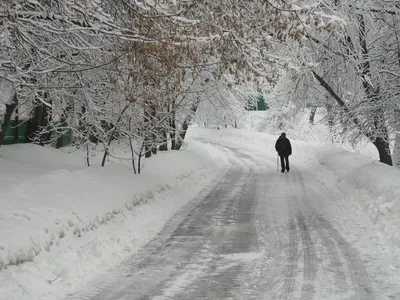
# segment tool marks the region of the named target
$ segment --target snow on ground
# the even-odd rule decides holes
[[[354,199],[354,204],[360,203],[373,220],[381,225],[387,234],[399,242],[399,255],[400,253],[400,232],[396,229],[400,226],[392,227],[394,219],[398,219],[398,225],[400,225],[400,170],[378,162],[374,159],[347,150],[348,146],[339,144],[329,144],[321,142],[312,142],[293,139],[288,135],[293,147],[293,155],[289,158],[293,165],[299,165],[317,172],[322,176],[327,170],[335,174],[335,180],[342,186],[350,187],[354,192],[354,196],[363,193],[363,197]],[[238,147],[255,155],[264,156],[271,160],[276,161],[275,143],[280,134],[272,135],[259,132],[251,132],[247,130],[224,128],[217,130],[192,127],[189,135],[200,140],[205,139],[217,142],[221,141],[234,147]],[[395,217],[390,222],[391,216]],[[389,223],[384,225],[385,221]]]
[[[341,204],[348,217],[352,213],[356,219],[366,214],[371,222],[370,226],[374,227],[372,232],[379,232],[382,238],[394,246],[396,254],[400,258],[400,210],[400,170],[379,163],[379,157],[376,148],[370,143],[364,140],[353,146],[345,143],[332,144],[329,140],[329,131],[324,118],[324,111],[318,110],[315,116],[315,125],[310,125],[308,114],[304,114],[297,125],[290,129],[284,130],[295,145],[292,160],[301,164],[306,168],[319,169],[320,179],[328,184],[338,180],[337,188],[348,194],[352,201],[344,200]],[[248,139],[253,141],[258,139],[267,141],[271,150],[274,140],[261,135],[257,131],[272,133],[277,139],[281,131],[273,130],[273,126],[265,122],[269,111],[259,111],[257,112],[248,112],[247,118],[242,125],[249,130],[253,131]],[[333,172],[332,176],[328,176],[327,170]],[[241,132],[241,139],[248,134]],[[325,167],[320,170],[320,165]]]
[[[162,153],[146,161],[142,175],[134,176],[129,164],[112,161],[104,168],[98,167],[100,158],[92,158],[94,167],[84,167],[82,153],[65,154],[59,150],[29,145],[15,145],[0,148],[0,267],[0,299],[62,299],[67,294],[76,291],[95,278],[137,251],[157,234],[171,217],[215,178],[222,175],[229,164],[229,153],[207,142],[220,143],[237,148],[251,156],[263,157],[273,169],[277,159],[274,147],[278,134],[274,135],[241,129],[205,129],[192,126],[189,131],[188,147],[182,151]],[[303,136],[303,140],[293,138],[288,131],[293,146],[292,167],[313,174],[317,184],[322,184],[332,191],[335,201],[319,208],[334,216],[331,221],[349,242],[368,258],[367,267],[374,270],[374,280],[381,281],[389,286],[400,285],[400,266],[397,262],[400,257],[400,170],[380,164],[375,159],[345,150],[346,145],[327,145],[322,136],[312,140],[304,140],[309,135],[298,132],[297,137]]]
[[[393,245],[393,249],[387,249],[400,259],[400,170],[394,167],[390,167],[366,157],[362,156],[343,150],[326,147],[320,150],[318,157],[319,163],[332,171],[338,181],[338,186],[343,190],[349,192],[347,201],[342,204],[347,212],[347,214],[353,213],[356,220],[362,217],[368,216],[370,228],[372,232],[376,232],[388,243]],[[325,178],[325,182],[329,182],[330,178]]]
[[[319,142],[302,141],[291,139],[293,154],[290,158],[291,167],[299,169],[309,177],[315,177],[316,185],[322,184],[335,195],[335,201],[329,204],[321,200],[319,211],[331,217],[331,221],[348,241],[361,253],[368,258],[365,262],[373,272],[374,280],[381,281],[377,286],[400,287],[400,170],[380,163],[374,159],[346,150],[346,145],[335,145]],[[217,142],[222,140],[224,144],[239,148],[253,156],[266,157],[266,165],[272,165],[270,161],[278,162],[274,146],[279,135],[273,135],[245,130],[225,128],[219,130],[199,128],[191,128],[190,136]],[[400,299],[400,289],[396,295],[392,299]],[[277,172],[277,176],[283,174]]]
[[[92,167],[85,167],[83,163],[83,155],[79,152],[68,154],[58,150],[30,145],[16,145],[1,147],[0,152],[0,242],[0,299],[61,299],[68,294],[81,288],[86,283],[138,250],[155,236],[172,216],[217,176],[221,176],[227,164],[226,153],[216,148],[190,140],[187,147],[179,152],[172,151],[162,152],[146,161],[141,175],[134,175],[129,164],[125,163],[110,162],[105,168],[99,167],[100,157],[92,158]]]

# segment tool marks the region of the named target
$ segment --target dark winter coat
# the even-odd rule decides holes
[[[276,142],[275,148],[279,155],[280,156],[287,156],[292,154],[292,150],[290,140],[286,138],[287,137],[281,135]]]

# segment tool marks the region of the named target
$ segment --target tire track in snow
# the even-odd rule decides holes
[[[299,178],[300,174],[297,170],[292,178],[292,183],[301,187],[301,193],[299,198],[303,206],[303,211],[306,207],[307,214],[309,215],[309,227],[316,231],[318,239],[313,240],[315,257],[314,255],[314,273],[313,278],[315,281],[316,274],[319,269],[323,267],[324,262],[329,261],[333,272],[329,272],[329,274],[333,273],[334,287],[333,291],[336,296],[345,296],[350,287],[346,279],[346,273],[343,267],[343,260],[341,259],[337,244],[335,242],[330,236],[326,229],[319,224],[314,210],[308,202],[308,194],[304,185],[302,188]],[[309,285],[302,288],[302,294],[301,299],[312,299],[316,291],[312,285]],[[315,245],[319,245],[318,257],[315,249]],[[320,269],[322,274],[326,272],[326,270]],[[310,277],[308,276],[304,276],[305,280]],[[306,223],[303,217],[304,227]]]
[[[304,203],[316,217],[316,228],[321,227],[326,231],[326,235],[320,230],[319,232],[324,244],[327,248],[329,254],[332,259],[335,266],[336,290],[345,287],[344,273],[342,270],[339,255],[337,249],[341,252],[348,266],[349,274],[357,299],[362,300],[374,300],[375,298],[369,276],[361,260],[355,250],[350,245],[331,224],[328,220],[318,214],[312,206],[305,186],[303,178],[300,172],[296,172],[297,174],[298,182],[302,191],[302,199]]]
[[[166,279],[179,273],[184,264],[188,264],[197,251],[201,251],[200,247],[205,245],[201,240],[201,232],[207,228],[197,227],[192,216],[198,211],[204,210],[206,206],[210,206],[209,212],[217,209],[219,205],[225,204],[218,201],[211,201],[210,197],[218,198],[225,196],[220,192],[221,186],[234,187],[240,179],[242,170],[242,164],[237,165],[237,159],[235,159],[230,167],[222,177],[218,180],[217,184],[208,186],[194,199],[182,208],[166,225],[156,238],[143,247],[138,253],[125,261],[119,266],[105,274],[93,282],[89,283],[85,290],[69,295],[66,300],[89,299],[93,300],[114,299],[119,299],[125,295],[133,294],[129,299],[134,299],[135,295],[139,297],[141,293],[145,293],[148,289],[153,288],[156,290],[161,288],[164,281],[160,282],[163,273]],[[189,249],[184,249],[187,251],[179,251],[180,245],[189,245]],[[197,223],[199,216],[206,221],[208,214],[199,214],[197,217]],[[175,260],[179,262],[176,266],[170,263]],[[136,281],[136,286],[132,287],[132,281]],[[187,231],[191,231],[190,235]]]
[[[360,300],[371,300],[375,299],[374,293],[372,287],[369,276],[361,260],[356,252],[339,233],[327,220],[322,217],[317,218],[319,224],[327,231],[329,235],[336,243],[338,248],[342,253],[347,263],[349,270],[350,274],[350,278],[354,289],[354,291]],[[338,279],[344,273],[340,272],[337,276]]]
[[[197,299],[201,298],[218,299],[228,299],[236,297],[243,287],[240,277],[247,264],[257,259],[257,253],[248,253],[253,245],[256,236],[253,224],[254,207],[256,190],[256,181],[246,159],[239,155],[239,159],[235,159],[234,165],[221,182],[208,193],[190,204],[171,220],[157,238],[144,247],[140,253],[125,263],[129,267],[124,272],[125,277],[108,284],[106,289],[101,287],[96,293],[87,299],[97,300],[116,299]]]
[[[301,284],[301,295],[300,300],[307,300],[312,299],[315,293],[315,289],[314,282],[318,268],[317,263],[317,256],[315,248],[315,244],[310,235],[305,217],[304,216],[304,207],[300,205],[298,195],[292,199],[292,206],[294,211],[295,211],[298,228],[302,246],[301,250],[303,258],[303,280]],[[298,183],[295,174],[286,174],[290,176],[289,177],[290,184],[294,185]]]
[[[293,196],[295,197],[291,197],[292,209],[295,213],[302,247],[299,255],[299,257],[302,251],[303,261],[303,280],[301,283],[301,295],[300,300],[307,300],[312,299],[315,293],[315,289],[314,282],[318,268],[317,263],[317,256],[315,248],[315,244],[310,235],[305,217],[304,216],[304,207],[299,203],[299,199],[298,195]],[[285,173],[288,178],[291,186],[298,184],[296,175],[293,173],[293,168],[291,173]]]
[[[280,299],[285,300],[290,299],[293,292],[296,276],[298,262],[298,258],[297,251],[298,253],[297,229],[296,224],[293,218],[290,218],[288,222],[289,246],[288,244],[289,251],[288,255],[288,259],[286,263],[286,269],[284,273],[285,275],[284,279],[284,283],[282,287],[282,294]]]
[[[225,210],[218,214],[217,217],[227,221],[220,228],[221,235],[214,235],[210,236],[210,247],[209,251],[213,254],[213,258],[207,267],[207,272],[195,280],[190,284],[190,288],[183,290],[176,294],[172,299],[198,299],[202,298],[215,299],[234,299],[245,290],[241,279],[242,275],[246,281],[247,275],[244,268],[247,263],[251,263],[252,259],[252,253],[248,253],[254,248],[255,235],[250,233],[254,232],[254,228],[252,223],[256,188],[256,181],[253,175],[247,174],[242,181],[242,186],[238,192],[232,197],[226,197],[230,199]],[[227,230],[230,226],[233,230]]]
[[[174,231],[168,240],[181,239],[185,239],[175,247],[170,247],[169,252],[175,252],[179,254],[173,258],[169,258],[168,265],[175,264],[177,266],[173,273],[165,274],[161,280],[154,286],[142,295],[138,300],[159,299],[196,299],[192,297],[186,298],[185,294],[181,294],[182,289],[190,287],[191,293],[202,293],[210,282],[207,280],[202,279],[204,274],[215,267],[215,263],[218,259],[217,254],[215,252],[215,246],[226,238],[226,233],[224,229],[232,223],[232,209],[237,201],[241,196],[243,189],[248,181],[249,171],[244,169],[242,163],[232,169],[227,175],[224,182],[213,189],[204,199]],[[223,278],[218,284],[221,293],[227,293],[231,282],[231,278]],[[190,240],[186,239],[198,235],[199,237],[195,250]],[[214,293],[216,289],[208,287],[207,293]],[[181,258],[177,257],[180,253],[185,254]],[[240,271],[237,267],[233,275]],[[154,256],[160,251],[156,250]],[[131,291],[130,295],[135,295]]]
[[[315,292],[314,284],[314,280],[316,276],[316,253],[314,245],[307,228],[304,217],[300,212],[296,216],[300,232],[303,248],[304,269],[303,273],[304,279],[303,283],[302,288],[301,300],[307,300],[312,298]]]
[[[292,202],[286,200],[291,194],[280,189],[276,182],[270,180],[271,173],[267,174],[264,170],[263,175],[264,179],[260,179],[257,198],[259,199],[256,216],[256,227],[258,239],[258,247],[263,254],[264,258],[257,267],[258,268],[252,283],[256,287],[255,291],[250,299],[269,299],[273,300],[282,299],[291,299],[292,293],[294,288],[299,256],[297,246],[298,246],[297,227],[292,208]],[[270,197],[271,191],[281,190],[284,195]]]
[[[314,215],[312,223],[321,241],[322,245],[326,251],[328,258],[322,257],[320,259],[326,259],[330,261],[330,266],[332,267],[333,271],[335,287],[334,288],[335,295],[345,295],[350,287],[346,280],[346,273],[343,266],[344,261],[341,259],[337,244],[334,239],[331,238],[329,232],[323,227],[319,224],[321,220],[316,220],[319,218]]]

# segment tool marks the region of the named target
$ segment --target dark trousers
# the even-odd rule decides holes
[[[283,171],[286,170],[284,169],[289,170],[289,156],[287,155],[280,155],[281,163],[281,170]],[[286,163],[286,168],[285,165],[285,161]]]

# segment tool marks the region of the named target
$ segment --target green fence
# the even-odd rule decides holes
[[[31,125],[31,122],[26,120],[20,121],[18,126],[16,128],[15,124],[16,124],[15,120],[11,120],[5,136],[3,140],[3,144],[7,145],[8,144],[25,143],[29,143],[30,141],[28,137],[29,129]],[[72,131],[70,130],[65,134],[63,134],[62,146],[65,146],[71,144],[72,140]],[[52,131],[52,136],[53,136],[57,133],[54,131]]]
[[[268,104],[262,95],[261,95],[257,97],[250,97],[248,101],[248,105],[247,105],[246,109],[250,111],[265,111],[269,109]]]
[[[19,126],[15,127],[15,120],[11,120],[4,139],[3,144],[30,143],[30,141],[28,137],[29,129],[31,125],[31,121],[24,120],[19,122]],[[71,144],[73,135],[71,130],[69,130],[61,136],[63,137],[61,146],[66,146]],[[114,128],[114,124],[104,123],[103,126],[106,132],[110,132]],[[62,132],[61,130],[53,129],[51,134],[52,137],[58,137]],[[98,143],[98,138],[94,136],[90,136],[89,138],[92,143]],[[113,139],[117,139],[120,137],[118,132],[114,132]],[[58,123],[54,123],[52,128],[58,128],[56,127],[64,128]]]
[[[5,136],[3,140],[3,144],[25,143],[29,142],[27,136],[30,124],[30,121],[21,121],[17,128],[16,126],[15,128],[15,121],[11,120]]]

